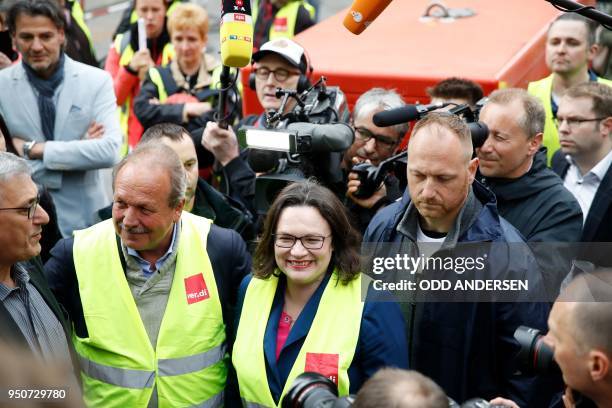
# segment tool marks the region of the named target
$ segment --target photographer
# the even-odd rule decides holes
[[[265,43],[253,56],[253,71],[250,78],[250,85],[256,92],[258,100],[266,112],[279,110],[282,100],[276,97],[276,89],[280,88],[301,91],[307,88],[309,83],[307,75],[310,68],[303,48],[298,44],[288,39],[278,39]],[[208,122],[203,131],[202,140],[202,145],[213,154],[221,166],[222,178],[221,191],[244,203],[248,208],[252,208],[255,191],[255,174],[246,161],[247,152],[240,152],[235,131],[231,128],[226,130],[221,128],[215,122]],[[261,127],[265,127],[265,113],[257,116],[252,115],[245,118],[238,124],[237,128],[246,125]],[[295,105],[295,100],[289,99],[284,108],[285,113],[291,111]]]
[[[363,233],[375,213],[381,208],[394,201],[401,196],[401,192],[398,179],[390,173],[372,196],[365,198],[358,198],[353,195],[358,189],[361,184],[356,173],[350,172],[351,167],[355,164],[367,161],[376,166],[382,161],[393,155],[402,139],[409,129],[408,122],[390,127],[379,127],[374,124],[372,119],[375,114],[384,110],[394,109],[406,105],[397,91],[378,88],[373,88],[360,96],[355,105],[353,113],[352,127],[355,133],[355,138],[353,144],[344,154],[343,167],[347,174],[347,188],[346,195],[348,199],[347,205],[352,215],[356,227]]]
[[[611,306],[612,294],[612,270],[608,269],[590,274],[584,273],[575,278],[562,293],[554,304],[548,321],[549,331],[545,338],[546,342],[554,348],[554,358],[561,369],[564,381],[567,386],[563,401],[566,408],[583,407],[575,396],[573,390],[580,392],[593,401],[598,408],[612,407],[612,310]]]

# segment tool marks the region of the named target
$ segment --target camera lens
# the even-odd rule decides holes
[[[321,374],[308,372],[302,374],[297,377],[292,386],[282,401],[282,408],[313,408],[329,406],[330,404],[338,399],[337,388],[333,382]]]
[[[514,333],[514,337],[518,342],[520,346],[520,350],[517,357],[519,368],[523,373],[528,375],[543,374],[555,374],[560,373],[560,369],[553,357],[554,351],[547,343],[543,341],[544,337],[539,330],[523,326],[519,326]]]

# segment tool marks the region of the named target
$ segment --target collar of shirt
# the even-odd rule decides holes
[[[175,244],[177,240],[177,235],[178,231],[177,222],[173,226],[172,239],[169,247],[165,254],[156,261],[155,265],[155,269],[151,270],[151,264],[140,256],[137,251],[131,248],[126,247],[127,254],[133,257],[137,262],[141,268],[144,275],[148,276],[152,275],[155,271],[158,271],[163,263],[172,253],[176,249]]]
[[[590,175],[598,182],[601,182],[607,172],[609,168],[612,163],[612,151],[611,151],[590,170],[587,174],[583,175],[580,172],[579,168],[571,155],[566,155],[566,159],[570,164],[570,170],[574,171],[578,179],[579,180],[583,180]]]
[[[9,294],[14,290],[18,288],[25,288],[30,279],[28,272],[20,265],[16,264],[11,270],[11,276],[15,283],[16,284],[16,288],[10,288],[0,282],[0,301],[4,301]]]

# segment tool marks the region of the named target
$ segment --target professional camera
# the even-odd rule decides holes
[[[305,372],[297,377],[282,401],[282,408],[340,408],[349,407],[353,404],[354,396],[350,395],[339,399],[337,387],[330,379],[318,373],[310,372]]]
[[[245,127],[238,132],[238,139],[242,148],[249,148],[248,160],[251,167],[259,175],[256,179],[255,207],[259,213],[264,214],[279,191],[290,182],[313,177],[333,191],[343,188],[343,178],[340,166],[343,152],[352,144],[354,137],[353,129],[347,124],[350,115],[344,93],[337,87],[326,87],[324,76],[317,83],[300,94],[293,90],[277,89],[277,97],[282,98],[281,106],[278,111],[266,113],[266,128]],[[284,108],[290,99],[296,100],[296,106],[292,111],[283,114]]]
[[[514,337],[520,345],[520,350],[517,357],[519,369],[525,374],[529,375],[540,374],[559,374],[561,370],[553,358],[554,351],[553,348],[543,341],[544,336],[539,330],[523,326],[519,326],[514,333]]]
[[[404,177],[407,160],[407,152],[404,151],[381,162],[378,167],[368,163],[358,163],[350,170],[358,174],[360,182],[360,188],[352,195],[358,198],[367,198],[373,195],[385,179],[391,168],[395,168],[395,174]],[[432,111],[451,105],[450,103],[439,103],[427,105],[408,105],[398,108],[380,112],[373,116],[373,123],[381,128],[420,119]],[[473,149],[481,147],[487,139],[489,131],[485,124],[478,121],[481,108],[486,102],[486,98],[482,98],[473,109],[467,104],[457,105],[447,112],[458,115],[467,123],[472,139]]]

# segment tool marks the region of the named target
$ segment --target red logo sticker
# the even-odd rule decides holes
[[[305,372],[315,372],[325,376],[338,385],[338,376],[339,354],[313,353],[308,352],[306,355]]]
[[[242,7],[243,5],[243,0],[236,0],[235,3],[237,6]]]
[[[235,13],[234,16],[234,20],[236,21],[240,21],[244,22],[245,20],[245,15],[243,14],[239,14]]]
[[[276,18],[275,18],[273,23],[275,32],[276,31],[287,31],[287,18],[285,17],[278,17]]]
[[[203,276],[200,272],[200,274],[193,275],[184,279],[185,284],[186,296],[188,304],[193,304],[205,300],[209,298],[209,293]]]

